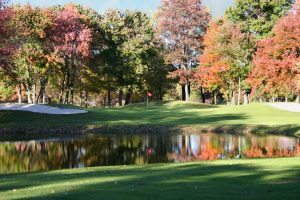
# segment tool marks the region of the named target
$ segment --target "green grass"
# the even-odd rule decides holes
[[[218,127],[226,126],[238,128],[244,126],[249,126],[253,125],[258,126],[277,126],[279,130],[284,130],[288,127],[289,131],[295,133],[300,130],[300,114],[280,110],[261,104],[252,104],[244,106],[230,106],[224,105],[214,106],[195,103],[173,102],[152,103],[148,110],[144,104],[131,105],[120,108],[111,108],[107,109],[103,108],[88,109],[88,114],[68,115],[53,115],[39,114],[27,112],[15,111],[0,111],[0,128],[29,129],[49,128],[68,127],[77,127],[92,128],[105,125],[116,126],[135,126],[139,125],[174,126],[186,126],[195,127],[197,126]]]
[[[300,198],[300,158],[281,158],[279,159],[230,160],[223,161],[201,162],[178,164],[161,164],[138,166],[123,166],[107,167],[87,168],[36,173],[0,175],[0,199],[10,200],[33,199],[31,200],[48,199],[70,199],[74,200],[79,199],[102,199],[125,200],[162,199],[166,200],[203,199],[228,199],[233,200],[248,199],[265,200],[269,199],[273,200],[277,199],[294,200]]]

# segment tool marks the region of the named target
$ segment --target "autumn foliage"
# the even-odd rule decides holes
[[[152,92],[155,100],[163,100],[164,96],[173,99],[191,100],[190,95],[193,100],[204,102],[225,103],[234,105],[247,104],[252,100],[278,101],[287,100],[300,101],[300,0],[261,1],[251,0],[237,0],[233,6],[227,10],[223,18],[212,20],[209,10],[205,7],[202,0],[163,0],[154,21],[145,13],[138,11],[128,11],[124,12],[114,9],[102,14],[84,6],[73,4],[41,8],[29,5],[9,5],[7,0],[0,0],[0,84],[5,88],[15,88],[19,102],[38,103],[51,102],[82,105],[112,105],[144,101],[147,92]]]
[[[253,87],[254,95],[267,96],[271,97],[286,96],[292,93],[299,94],[300,90],[299,83],[300,44],[300,43],[300,0],[295,5],[293,9],[289,14],[278,21],[273,30],[274,36],[258,41],[258,49],[253,61],[254,68],[249,78],[249,82]]]
[[[191,70],[197,62],[197,58],[203,49],[202,41],[210,19],[210,15],[207,9],[203,5],[201,0],[163,0],[162,5],[159,11],[157,19],[158,29],[158,35],[164,40],[167,51],[166,56],[166,61],[174,66],[177,70],[171,73],[170,77],[174,78],[179,77],[181,85],[185,86],[185,100],[189,102],[189,96],[188,87],[192,81],[191,76],[192,72]]]

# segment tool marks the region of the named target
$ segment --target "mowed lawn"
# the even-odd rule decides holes
[[[221,125],[300,125],[300,113],[296,113],[280,110],[261,104],[252,104],[244,106],[232,106],[222,105],[216,106],[193,103],[175,102],[166,102],[162,103],[154,103],[147,109],[144,104],[131,105],[120,108],[111,108],[107,109],[103,108],[88,109],[89,113],[85,114],[71,115],[54,115],[40,114],[18,111],[0,111],[0,128],[17,128],[15,127],[26,128],[52,127],[73,126],[91,127],[105,125],[126,125],[124,126],[136,125]]]
[[[138,166],[123,166],[87,168],[46,172],[23,174],[18,174],[0,175],[0,200],[21,200],[30,199],[34,200],[47,199],[68,199],[72,200],[81,199],[87,199],[91,200],[95,199],[132,200],[156,200],[161,199],[168,200],[203,199],[231,199],[229,200],[252,199],[274,200],[278,199],[293,200],[300,198],[300,158],[280,158],[274,159],[234,160],[189,163],[181,164],[161,164]]]

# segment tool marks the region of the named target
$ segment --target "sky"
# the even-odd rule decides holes
[[[149,13],[155,12],[159,6],[162,0],[11,0],[12,3],[17,4],[23,4],[30,3],[31,5],[45,7],[45,6],[58,5],[58,4],[62,5],[71,2],[76,3],[90,7],[96,10],[100,13],[104,13],[107,9],[112,8],[117,8],[123,10],[129,9],[140,10]],[[233,4],[234,0],[203,0],[203,2],[209,9],[214,17],[223,16],[226,9]]]

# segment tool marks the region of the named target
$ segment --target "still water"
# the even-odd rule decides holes
[[[0,173],[9,173],[39,171],[70,168],[77,168],[95,166],[119,165],[157,163],[176,162],[184,162],[200,160],[232,159],[245,158],[278,157],[285,157],[300,156],[300,139],[291,137],[279,136],[236,135],[226,134],[206,134],[184,135],[167,135],[100,135],[86,136],[73,139],[47,139],[47,140],[0,142]]]

